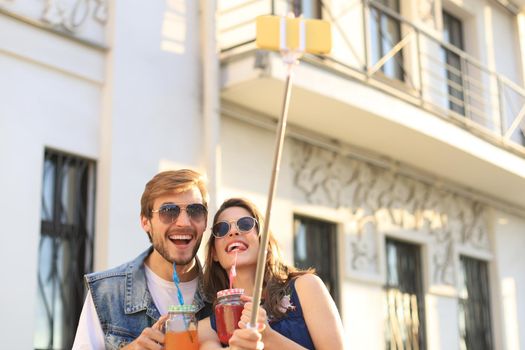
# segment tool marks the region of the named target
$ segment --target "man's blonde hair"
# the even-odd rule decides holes
[[[172,192],[176,192],[177,193],[187,191],[194,187],[198,188],[203,198],[203,203],[207,208],[208,198],[208,194],[205,181],[204,176],[194,170],[186,169],[180,169],[161,172],[154,176],[146,185],[141,198],[141,215],[147,218],[151,218],[152,214],[153,206],[155,199],[165,194]]]

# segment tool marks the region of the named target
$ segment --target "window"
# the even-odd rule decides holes
[[[460,337],[460,350],[489,350],[493,349],[492,341],[490,303],[489,287],[487,263],[476,259],[460,256],[460,263],[459,290],[459,315]]]
[[[445,48],[443,48],[445,56],[448,96],[449,102],[449,109],[462,115],[465,115],[465,106],[464,83],[462,75],[461,58],[457,53]],[[463,33],[462,22],[457,18],[445,11],[443,13],[443,31],[444,41],[463,51]]]
[[[386,349],[417,349],[421,350],[425,349],[424,298],[422,280],[420,250],[417,245],[386,239],[386,248],[387,279],[386,288],[386,322],[385,333]]]
[[[371,43],[371,52],[372,66],[374,65],[393,50],[396,45],[401,41],[401,21],[377,7],[371,5],[370,10],[371,15],[370,26],[371,33],[370,37]],[[401,48],[381,66],[381,71],[389,78],[404,81],[404,77],[403,54]],[[398,14],[400,13],[400,7],[399,0],[382,0],[378,2]]]
[[[292,0],[291,5],[294,15],[298,17],[301,15],[305,18],[311,18],[318,19],[322,18],[321,12],[322,8],[321,1],[317,0]]]
[[[93,228],[94,162],[51,150],[46,150],[44,159],[41,218],[41,234],[39,246],[36,327],[34,337],[34,349],[71,349],[85,294],[83,279],[84,274],[92,270],[93,252]]]
[[[296,267],[304,269],[312,267],[316,269],[318,276],[323,280],[336,304],[339,305],[338,276],[338,271],[337,264],[338,260],[337,251],[337,232],[335,224],[299,216],[295,216],[294,221],[294,228],[295,232],[294,243],[294,261]]]

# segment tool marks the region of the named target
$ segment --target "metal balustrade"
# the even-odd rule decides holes
[[[303,60],[313,61],[326,68],[385,90],[422,108],[455,123],[496,144],[515,151],[522,155],[525,151],[525,89],[510,79],[499,74],[463,51],[449,44],[387,7],[377,2],[368,0],[358,0],[350,2],[342,1],[321,2],[323,17],[332,23],[333,33],[333,52],[323,59],[306,55]],[[218,39],[222,54],[226,56],[243,48],[247,50],[254,48],[255,34],[255,17],[265,14],[284,14],[287,8],[287,1],[279,0],[268,1],[252,0],[247,1],[221,0],[219,4]]]

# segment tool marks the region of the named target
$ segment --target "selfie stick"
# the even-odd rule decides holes
[[[294,65],[298,63],[298,59],[305,53],[320,54],[327,54],[330,50],[331,46],[330,23],[320,20],[306,20],[301,18],[274,16],[259,16],[256,21],[256,44],[258,48],[267,50],[280,51],[287,66],[287,73],[284,100],[278,126],[278,132],[276,140],[274,158],[269,190],[264,224],[262,229],[258,254],[253,300],[253,307],[249,327],[257,328],[257,315],[261,298],[268,241],[271,210],[276,188],[285,133],[293,77],[292,70]]]

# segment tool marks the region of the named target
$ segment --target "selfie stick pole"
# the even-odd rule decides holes
[[[293,76],[292,69],[297,59],[294,57],[292,62],[286,62],[287,66],[287,73],[284,99],[281,116],[279,120],[272,171],[265,215],[265,220],[260,238],[260,244],[258,254],[257,266],[253,299],[253,307],[249,326],[256,327],[258,309],[261,299],[263,281],[269,234],[269,226],[273,201],[280,167],[280,163],[286,127],[287,117],[291,93],[292,81]]]
[[[264,224],[261,232],[253,297],[253,307],[249,327],[257,327],[257,320],[258,310],[261,300],[262,289],[267,250],[271,212],[278,176],[287,120],[291,91],[293,75],[292,69],[304,52],[312,53],[317,55],[328,53],[331,47],[330,23],[320,20],[306,20],[302,18],[271,16],[259,16],[256,21],[257,26],[256,43],[259,48],[281,52],[284,62],[287,66],[287,72],[284,99],[282,110],[278,125],[278,131],[276,140],[273,167],[270,183]]]

